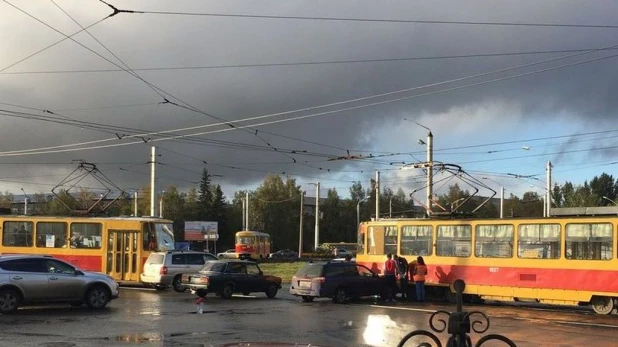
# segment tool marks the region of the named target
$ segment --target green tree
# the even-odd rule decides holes
[[[215,216],[212,210],[213,199],[213,195],[212,188],[210,182],[210,176],[208,173],[207,169],[203,168],[202,174],[199,186],[198,197],[198,216],[199,220],[206,221],[213,221]]]
[[[299,207],[300,187],[296,185],[295,179],[287,178],[285,182],[277,175],[269,175],[250,197],[250,227],[269,233],[275,248],[294,248],[298,243],[298,229]]]
[[[13,194],[8,191],[7,190],[4,194],[0,192],[0,207],[5,208],[10,208],[14,198]]]
[[[609,175],[603,172],[599,177],[595,176],[590,182],[590,188],[592,193],[600,198],[599,204],[602,206],[613,205],[615,204],[608,200],[608,199],[616,201],[617,193],[617,185],[612,175]],[[603,197],[607,198],[606,200]]]

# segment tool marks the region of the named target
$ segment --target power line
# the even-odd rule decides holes
[[[267,19],[302,20],[332,21],[355,22],[365,22],[374,23],[378,22],[387,23],[439,24],[460,25],[506,26],[529,27],[557,27],[580,28],[596,28],[617,29],[618,25],[579,24],[557,23],[528,23],[506,22],[455,21],[429,20],[386,19],[357,18],[345,17],[297,16],[267,15],[245,14],[200,13],[186,12],[160,11],[136,10],[131,10],[130,13],[139,14],[170,15],[193,16],[225,17],[244,18]],[[116,8],[102,0],[100,1],[115,9]]]
[[[432,60],[453,59],[483,57],[494,57],[528,55],[566,53],[614,50],[618,48],[588,48],[586,49],[575,49],[555,50],[537,51],[517,52],[476,54],[441,56],[414,57],[394,58],[372,59],[344,60],[311,61],[307,62],[272,63],[252,64],[240,64],[218,65],[202,66],[168,67],[134,68],[131,71],[151,71],[184,70],[219,69],[262,67],[279,67],[292,66],[315,65],[350,64],[365,63],[388,62],[413,61],[420,60]],[[126,72],[122,69],[84,69],[80,70],[53,70],[31,71],[0,72],[1,75],[47,74],[59,74],[92,73]]]

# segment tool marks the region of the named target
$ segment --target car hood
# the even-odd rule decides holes
[[[80,271],[84,273],[84,275],[90,278],[99,279],[104,279],[108,280],[113,278],[112,277],[106,274],[100,272],[96,272],[80,270]]]

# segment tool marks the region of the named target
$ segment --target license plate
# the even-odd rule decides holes
[[[311,282],[306,281],[303,281],[299,282],[299,288],[304,289],[312,288],[311,287]]]

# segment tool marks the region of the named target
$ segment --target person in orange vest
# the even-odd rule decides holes
[[[427,274],[427,267],[422,256],[419,256],[414,267],[413,274],[413,279],[415,283],[416,289],[416,297],[417,301],[422,302],[425,300],[425,277]]]
[[[396,285],[396,269],[397,265],[391,254],[387,254],[387,260],[385,261],[384,270],[386,281],[389,291],[388,296],[385,301],[393,302],[396,291],[397,290]]]

